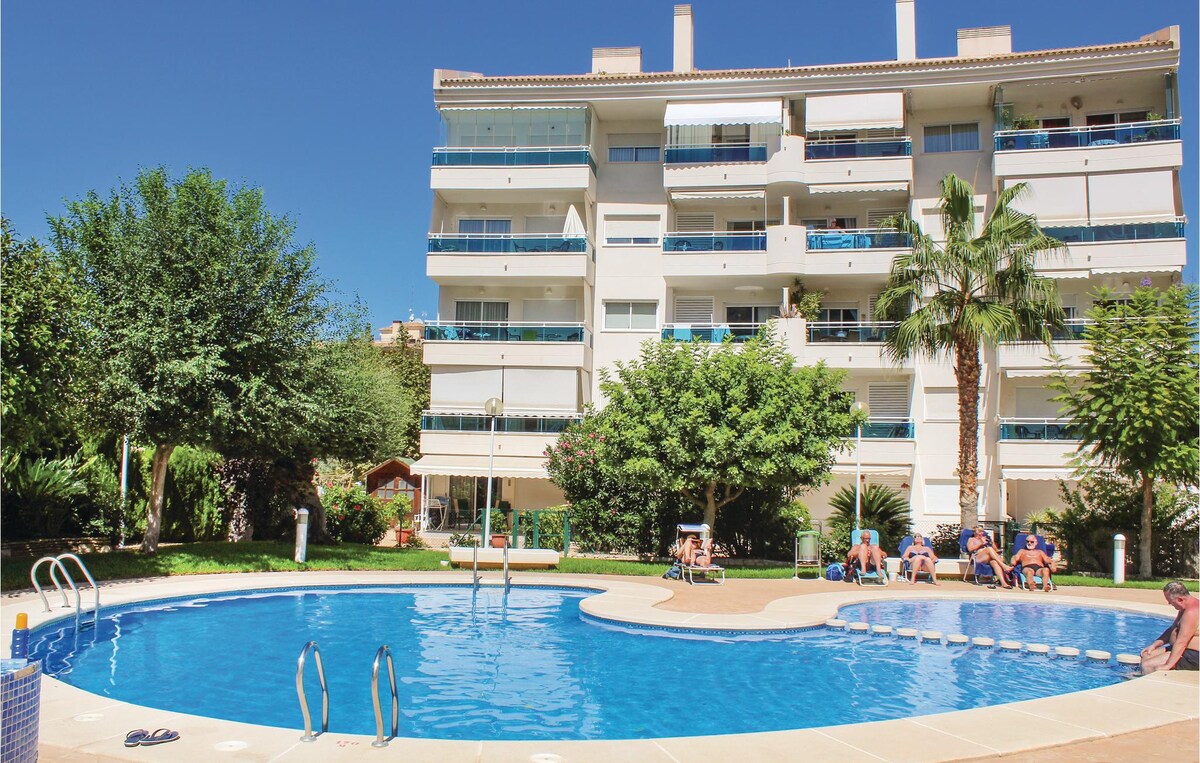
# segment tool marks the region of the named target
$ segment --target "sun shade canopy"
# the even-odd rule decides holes
[[[807,132],[892,128],[904,128],[904,110],[903,93],[898,92],[816,96],[808,97],[805,102],[805,124]]]
[[[668,103],[664,122],[666,126],[746,124],[782,124],[782,106],[779,100],[765,101],[735,101]]]
[[[486,477],[489,473],[487,457],[452,455],[426,455],[413,464],[410,472],[417,474]],[[548,475],[545,466],[545,459],[532,457],[504,456],[495,456],[491,474],[496,477],[547,479]]]

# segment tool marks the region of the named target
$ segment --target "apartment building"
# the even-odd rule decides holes
[[[869,405],[871,422],[835,466],[832,484],[806,497],[816,517],[828,513],[828,498],[860,469],[866,482],[891,485],[908,497],[917,527],[957,521],[957,384],[947,361],[890,362],[881,347],[890,325],[876,320],[872,308],[895,258],[911,243],[879,223],[906,210],[937,238],[939,180],[952,172],[974,183],[978,214],[988,212],[998,190],[1023,181],[1033,190],[1023,207],[1068,246],[1068,254],[1038,263],[1058,283],[1070,324],[1053,347],[1073,367],[1081,364],[1080,329],[1096,286],[1125,294],[1142,282],[1165,288],[1179,278],[1186,258],[1179,176],[1182,160],[1178,98],[1179,34],[1176,26],[1125,43],[1014,53],[1009,26],[959,30],[956,57],[917,59],[913,0],[896,0],[896,59],[855,64],[713,71],[694,68],[692,8],[675,6],[673,71],[643,72],[638,48],[597,48],[588,74],[507,77],[443,70],[434,72],[434,94],[445,128],[444,144],[433,151],[427,271],[440,287],[438,320],[425,325],[425,360],[432,368],[432,400],[422,425],[422,457],[413,468],[428,481],[426,496],[451,495],[470,507],[482,506],[489,472],[498,498],[523,509],[557,504],[562,496],[546,478],[542,451],[598,394],[598,370],[635,356],[644,341],[741,341],[769,320],[799,364],[823,363],[848,371],[847,388]],[[1047,388],[1049,349],[1040,344],[1016,343],[985,351],[979,460],[980,518],[999,521],[1058,505],[1058,479],[1069,479],[1075,443]],[[790,317],[790,291],[798,279],[824,296],[817,320]],[[483,404],[494,397],[504,403],[498,416],[487,416]]]

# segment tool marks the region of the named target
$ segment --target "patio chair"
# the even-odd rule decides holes
[[[997,576],[990,563],[980,562],[975,561],[973,556],[968,550],[968,541],[974,535],[974,530],[970,528],[964,528],[960,533],[959,541],[960,553],[967,561],[963,576],[963,582],[968,582],[968,578],[976,585],[994,584],[1005,585],[1005,581]],[[986,534],[995,546],[994,532],[986,529]],[[989,579],[989,583],[984,583],[983,578]]]
[[[915,582],[915,575],[924,575],[933,581],[933,574],[924,570],[914,573],[912,569],[911,562],[904,556],[909,547],[913,544],[913,535],[906,535],[900,542],[898,551],[901,561],[901,568],[900,577],[907,581],[912,580]]]
[[[867,572],[862,572],[861,568],[852,560],[849,566],[848,573],[857,585],[862,585],[869,583],[886,586],[889,582],[886,565],[876,566],[868,561]],[[852,546],[858,545],[863,533],[867,533],[872,545],[879,545],[879,532],[874,530],[854,530],[851,535],[851,542]]]
[[[1033,537],[1037,539],[1037,544],[1036,548],[1052,559],[1056,550],[1056,545],[1048,542],[1044,536],[1023,532],[1019,532],[1016,536],[1014,543],[1014,548],[1020,550],[1024,548],[1028,537]],[[1030,590],[1025,577],[1019,569],[1014,569],[1014,584],[1025,590]],[[1035,586],[1043,586],[1043,577],[1039,574],[1034,574],[1033,579]],[[1052,581],[1053,574],[1049,583],[1051,590],[1056,590],[1058,586]]]
[[[677,529],[677,538],[672,548],[673,564],[664,574],[664,578],[685,580],[690,584],[694,584],[697,575],[707,582],[720,585],[724,583],[725,571],[723,567],[712,563],[710,527],[706,524],[678,524]],[[690,538],[696,538],[703,548],[709,549],[709,564],[697,564],[684,558],[684,548]]]

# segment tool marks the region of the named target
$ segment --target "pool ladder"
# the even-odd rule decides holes
[[[296,687],[304,723],[304,734],[300,739],[305,742],[312,742],[328,731],[329,715],[329,695],[319,648],[316,641],[309,641],[304,646],[298,658],[296,681]],[[390,648],[384,644],[377,650],[372,667],[371,689],[377,733],[372,746],[378,748],[387,747],[389,742],[395,739],[398,733],[399,704],[393,657]],[[304,688],[304,676],[307,657],[310,652],[314,655],[322,696],[322,707],[321,730],[318,734],[313,733],[311,716]],[[391,698],[391,735],[385,738],[384,733],[384,723],[378,691],[380,667],[386,658]]]
[[[511,589],[511,576],[509,566],[509,550],[510,548],[507,536],[504,541],[502,553],[502,570],[505,594]],[[473,573],[473,580],[472,582],[473,590],[478,591],[481,581],[481,577],[479,573],[479,544],[474,544],[473,549],[472,567]]]
[[[64,553],[57,556],[46,556],[39,559],[32,566],[30,576],[33,586],[42,599],[44,610],[48,613],[51,609],[45,592],[37,579],[37,571],[43,563],[49,564],[50,579],[63,598],[63,607],[70,607],[66,591],[63,586],[58,574],[59,569],[75,596],[75,622],[76,632],[89,624],[82,621],[82,595],[69,571],[63,563],[64,559],[74,561],[80,571],[92,587],[94,594],[93,616],[90,625],[96,631],[101,608],[98,586],[83,561],[75,553]]]

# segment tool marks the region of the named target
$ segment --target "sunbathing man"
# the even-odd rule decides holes
[[[852,547],[847,555],[846,567],[848,571],[856,561],[859,566],[861,573],[868,573],[868,565],[873,565],[880,574],[884,574],[883,560],[887,555],[879,545],[872,545],[871,541],[872,535],[870,531],[862,530],[860,537],[860,543]]]
[[[986,533],[982,527],[975,527],[973,536],[967,540],[967,549],[973,560],[978,563],[990,565],[1005,589],[1013,588],[1012,584],[1007,582],[1005,576],[1014,568],[1005,564],[1002,557],[994,546],[991,539]]]
[[[1021,572],[1025,579],[1030,590],[1035,589],[1034,579],[1035,575],[1041,575],[1043,582],[1043,591],[1049,592],[1051,588],[1051,575],[1056,569],[1052,558],[1038,548],[1038,541],[1037,536],[1031,534],[1026,537],[1024,547],[1014,554],[1011,560],[1013,567],[1019,567]]]
[[[711,566],[712,562],[711,539],[707,538],[702,541],[694,534],[690,534],[681,542],[677,558],[683,563],[690,566]]]
[[[915,584],[918,573],[923,571],[928,572],[934,585],[940,585],[937,580],[935,568],[938,558],[930,547],[925,545],[923,536],[919,534],[914,534],[912,543],[905,552],[902,558],[908,561],[911,573],[910,584]]]
[[[1164,599],[1179,612],[1174,622],[1151,644],[1141,651],[1141,666],[1143,674],[1164,670],[1200,670],[1200,638],[1197,634],[1200,623],[1200,599],[1190,594],[1186,587],[1179,581],[1172,581],[1163,588]]]

